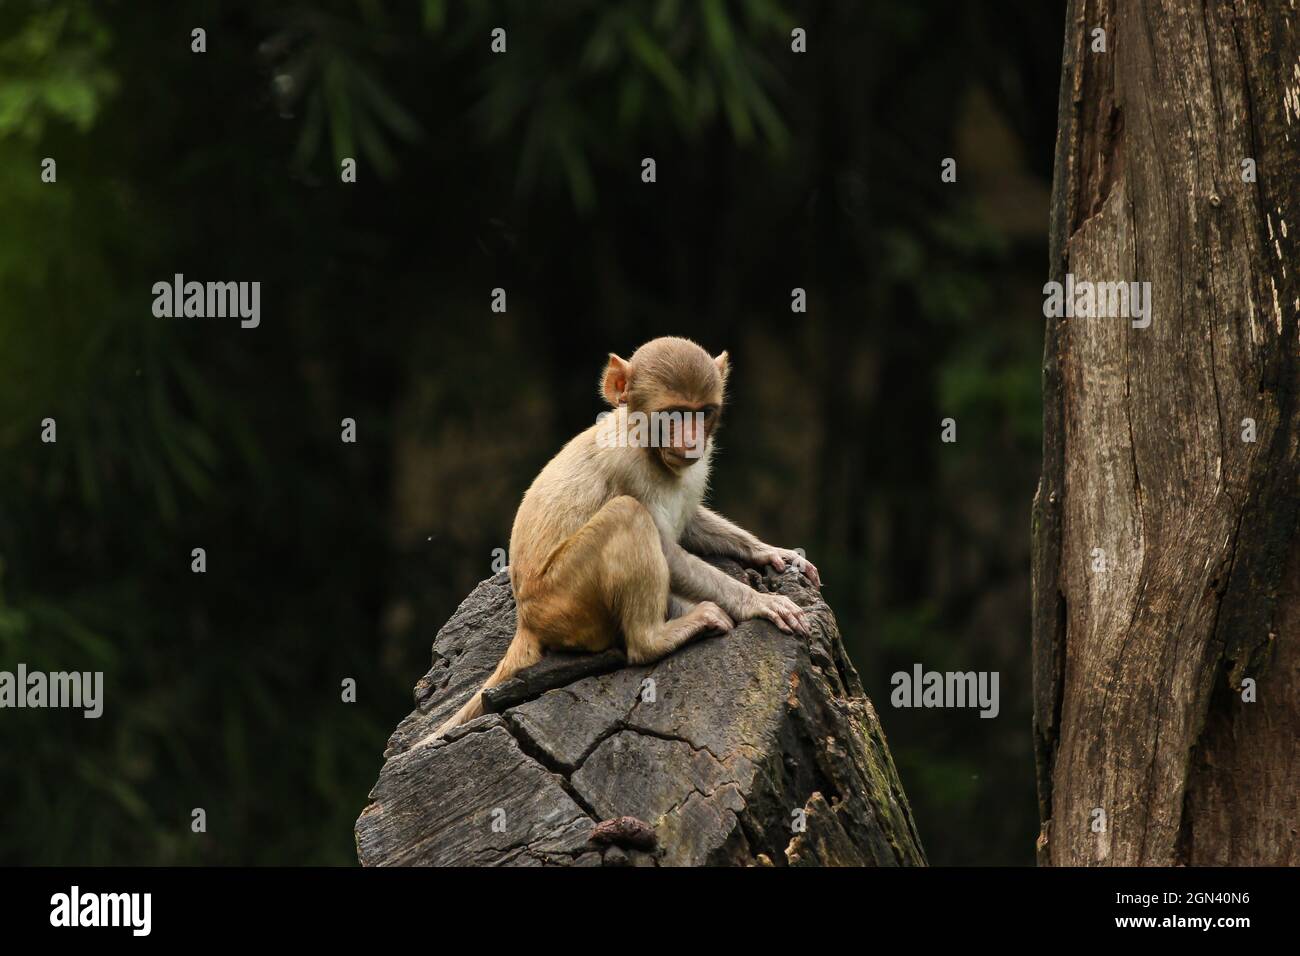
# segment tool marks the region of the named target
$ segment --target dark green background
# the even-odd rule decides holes
[[[732,353],[732,396],[715,471],[714,504],[764,538],[811,554],[883,722],[933,863],[1031,863],[1036,833],[1029,712],[1028,507],[1038,468],[1040,312],[1063,14],[1044,0],[969,2],[486,2],[154,3],[0,2],[0,669],[104,670],[106,710],[97,722],[66,711],[0,711],[0,861],[8,863],[353,863],[352,827],[439,627],[505,546],[517,498],[545,459],[600,411],[595,384],[606,355],[671,332]],[[888,675],[919,661],[928,668],[1000,671],[1002,712],[893,710]],[[244,331],[234,319],[155,319],[151,286],[180,272],[192,279],[262,282],[262,326]],[[359,182],[339,183],[339,160],[357,157]],[[940,419],[958,420],[958,443],[940,444]],[[508,30],[508,53],[488,52],[494,26]],[[41,158],[57,159],[58,183],[40,183]],[[793,287],[808,290],[808,314],[790,313]],[[958,159],[958,183],[940,183],[940,161]],[[206,548],[208,573],[190,573],[191,548]],[[643,156],[657,159],[658,183],[639,181]],[[508,313],[488,310],[493,287],[507,289]],[[789,51],[794,26],[808,30],[808,53]],[[357,444],[340,442],[341,418],[358,421]],[[43,418],[57,420],[58,444],[40,443]],[[207,810],[208,833],[190,832],[193,807]],[[192,28],[207,29],[207,53],[190,52]],[[357,680],[358,703],[340,701],[343,679]]]

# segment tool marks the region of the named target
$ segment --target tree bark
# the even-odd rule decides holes
[[[1300,227],[1300,12],[1290,0],[1069,0],[1051,223],[1051,280],[1151,282],[1151,325],[1137,329],[1125,318],[1049,318],[1044,359],[1044,463],[1033,511],[1035,730],[1040,812],[1039,862],[1053,865],[1300,864],[1297,799],[1300,783],[1300,552],[1297,541],[1300,264],[1294,250]],[[1093,52],[1095,28],[1105,29],[1107,52]],[[1243,161],[1254,160],[1257,181],[1243,181]],[[1242,700],[1246,680],[1256,681],[1256,702]],[[1255,441],[1245,440],[1245,418],[1254,420]]]

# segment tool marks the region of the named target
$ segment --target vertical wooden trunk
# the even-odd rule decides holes
[[[1294,0],[1069,0],[1051,224],[1051,280],[1151,282],[1151,324],[1140,329],[1124,318],[1048,318],[1044,365],[1044,464],[1033,510],[1035,726],[1041,820],[1039,863],[1061,865],[1298,864],[1300,745],[1300,551],[1297,547],[1300,256],[1300,10]],[[1247,678],[1258,685],[1254,704],[1241,699]],[[1097,28],[1105,31],[1106,52],[1092,51]],[[1253,159],[1257,181],[1243,181],[1245,161]]]

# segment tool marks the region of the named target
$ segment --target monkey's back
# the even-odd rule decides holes
[[[602,448],[596,442],[597,426],[592,426],[569,441],[543,468],[524,494],[512,526],[509,554],[512,580],[518,595],[520,581],[539,574],[556,548],[585,524],[605,503],[620,493],[611,484],[605,470],[612,464],[609,453],[630,450]],[[590,479],[593,473],[600,477],[595,483]]]

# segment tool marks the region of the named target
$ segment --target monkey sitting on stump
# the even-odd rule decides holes
[[[613,647],[621,632],[629,662],[640,665],[658,660],[704,632],[726,633],[739,621],[764,617],[786,633],[809,634],[805,611],[785,596],[755,591],[699,558],[699,554],[722,555],[781,572],[788,562],[820,588],[817,567],[793,551],[772,546],[703,506],[712,454],[711,437],[720,419],[728,370],[727,352],[714,357],[689,339],[663,336],[639,347],[627,362],[611,352],[600,389],[614,411],[573,439],[546,465],[524,495],[512,527],[509,560],[511,583],[517,607],[517,631],[503,658],[482,689],[493,687],[540,660],[544,649],[597,652]],[[484,712],[481,691],[426,740],[435,739]]]

